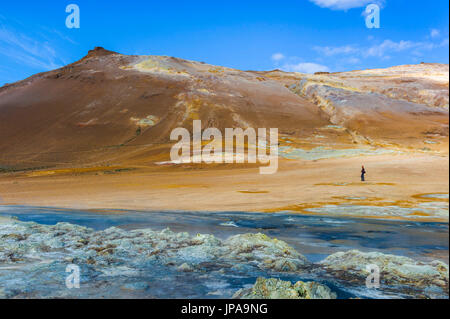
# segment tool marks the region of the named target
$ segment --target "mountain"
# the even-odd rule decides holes
[[[193,119],[201,119],[203,127],[216,127],[222,130],[227,127],[279,128],[282,145],[291,145],[306,151],[317,148],[348,149],[363,146],[409,151],[448,153],[448,112],[449,66],[441,64],[406,65],[383,69],[312,75],[279,71],[261,72],[243,71],[165,56],[127,56],[96,47],[79,61],[53,71],[37,74],[25,80],[0,88],[0,168],[11,171],[49,167],[81,167],[97,165],[146,165],[169,160],[170,131],[178,126],[192,130]]]

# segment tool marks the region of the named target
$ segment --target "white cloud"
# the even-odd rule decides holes
[[[316,72],[329,72],[329,67],[319,64],[310,62],[299,62],[302,60],[298,57],[294,56],[286,56],[281,53],[276,53],[271,56],[271,58],[274,64],[277,68],[287,72],[315,73]]]
[[[430,35],[432,38],[436,38],[439,37],[440,33],[441,32],[437,29],[432,29],[430,33]]]
[[[362,61],[358,58],[354,57],[350,57],[345,59],[344,58],[343,62],[351,64],[357,64],[361,62]]]
[[[300,63],[296,64],[285,64],[282,68],[283,71],[290,72],[313,73],[318,72],[328,72],[330,71],[328,67],[326,66],[314,63]]]
[[[25,65],[34,69],[44,71],[58,68],[67,63],[59,55],[55,46],[61,40],[65,40],[74,44],[75,42],[66,37],[60,32],[56,30],[52,30],[45,27],[39,27],[31,31],[26,33],[18,31],[22,25],[19,21],[4,18],[3,16],[0,16],[0,58],[7,57],[19,64]]]
[[[70,42],[71,44],[78,45],[78,43],[71,38],[65,35],[61,32],[55,29],[49,28],[44,26],[40,27],[46,32],[50,34],[54,34],[58,36],[61,39]],[[40,33],[45,39],[50,40],[52,39],[44,34],[46,33]]]
[[[46,43],[42,43],[34,40],[21,33],[14,32],[4,29],[0,29],[0,54],[8,57],[18,62],[35,68],[44,69],[54,69],[60,67],[60,64],[56,60],[56,51]]]
[[[358,8],[366,6],[366,5],[374,3],[375,4],[382,5],[384,1],[380,0],[308,0],[311,2],[323,8],[328,8],[334,10],[346,10],[354,8]]]
[[[406,50],[411,49],[420,45],[421,44],[410,41],[406,41],[402,40],[398,42],[396,42],[389,40],[385,40],[380,44],[371,46],[371,47],[362,50],[362,55],[367,57],[374,56],[382,57],[388,52],[398,52]]]
[[[314,50],[327,56],[331,56],[339,54],[348,54],[355,53],[359,50],[358,49],[350,45],[345,45],[347,46],[333,47],[325,46],[327,47],[321,47],[317,46],[313,48]]]
[[[349,56],[355,61],[359,58],[377,57],[384,59],[389,58],[391,54],[396,53],[405,52],[412,53],[419,56],[424,51],[430,51],[434,49],[445,47],[449,43],[444,40],[439,43],[428,41],[423,42],[419,41],[400,40],[398,42],[387,39],[380,43],[365,47],[361,47],[353,45],[338,46],[334,47],[327,46],[323,47],[317,46],[312,49],[323,55],[328,57],[335,56]]]
[[[363,54],[365,56],[375,56],[382,57],[386,54],[390,52],[404,52],[406,51],[415,53],[425,51],[429,51],[446,46],[444,41],[440,43],[413,41],[407,41],[403,40],[396,42],[389,40],[384,40],[381,44],[372,46],[366,50]]]
[[[282,53],[276,53],[274,54],[273,54],[271,58],[272,58],[273,61],[278,62],[286,58],[285,57]]]

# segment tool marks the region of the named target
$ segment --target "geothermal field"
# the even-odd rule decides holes
[[[275,70],[266,72],[243,71],[165,56],[138,56],[124,55],[97,47],[76,63],[0,87],[0,298],[313,298],[448,298],[449,144],[449,64],[421,64],[335,73],[322,72],[307,74]],[[194,121],[201,121],[201,129],[216,128],[223,133],[228,128],[278,128],[277,171],[273,174],[260,174],[261,163],[195,163],[195,151],[183,162],[173,161],[170,155],[174,142],[170,137],[175,128],[184,128],[194,136]],[[70,263],[81,267],[83,289],[66,290],[66,268]],[[267,153],[272,148],[266,143],[244,141],[241,147]],[[380,287],[368,287],[366,280],[375,264],[380,272]],[[363,164],[367,173],[363,182],[360,176]],[[229,156],[223,148],[218,155]]]

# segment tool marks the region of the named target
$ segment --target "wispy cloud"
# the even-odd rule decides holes
[[[396,42],[389,40],[384,40],[382,43],[374,45],[368,48],[364,48],[361,52],[364,57],[384,57],[388,54],[392,52],[401,52],[406,50],[410,50],[414,48],[417,49],[424,49],[429,44],[419,42],[407,41],[403,40]]]
[[[377,4],[381,6],[385,2],[382,0],[311,0],[309,1],[323,8],[328,8],[332,10],[346,10],[350,9],[363,7],[367,5],[372,3]]]
[[[0,16],[0,54],[19,64],[27,66],[34,69],[47,70],[56,69],[67,63],[60,58],[56,48],[56,43],[60,40],[67,41],[73,44],[77,44],[73,40],[56,30],[52,30],[45,27],[41,27],[34,31],[25,33],[17,30],[20,28],[20,23],[16,22],[12,23],[19,26],[19,27],[13,27],[11,21],[7,21],[5,17]]]
[[[57,68],[61,65],[57,62],[55,50],[46,43],[42,43],[30,38],[23,34],[7,30],[3,28],[4,29],[0,29],[0,54],[8,57],[13,60],[35,68],[52,69]]]
[[[49,27],[41,26],[42,30],[49,34],[53,34],[58,36],[60,39],[68,42],[75,45],[78,45],[79,43],[75,41],[71,38],[69,36],[65,35],[61,32],[55,29],[47,28]],[[51,37],[50,37],[43,32],[40,34],[45,38],[49,40],[51,40]]]
[[[432,29],[430,32],[431,39],[432,38],[436,38],[440,36],[440,31],[437,29]]]
[[[318,72],[329,72],[329,67],[317,63],[311,62],[303,62],[300,58],[293,56],[286,56],[285,54],[277,52],[279,53],[275,53],[271,56],[271,60],[275,63],[274,64],[277,68],[287,72],[313,73]]]
[[[449,45],[449,38],[445,38],[447,39],[442,40],[440,44],[440,47],[448,47]]]
[[[282,70],[288,72],[296,72],[307,73],[324,72],[328,72],[330,71],[328,67],[320,64],[309,62],[302,62],[304,63],[290,64],[286,64],[281,67]]]
[[[341,46],[333,47],[327,46],[323,47],[317,46],[314,47],[314,50],[326,56],[332,56],[340,54],[348,54],[357,53],[358,49],[357,48],[350,45],[344,45],[346,46]]]
[[[272,58],[273,61],[278,62],[284,59],[285,59],[285,58],[284,54],[280,53],[276,53],[274,54],[273,54],[271,58]]]
[[[317,52],[327,57],[336,56],[351,56],[356,59],[374,57],[383,58],[389,58],[390,54],[406,52],[412,53],[415,55],[419,55],[424,52],[448,46],[448,39],[439,42],[423,41],[411,41],[407,40],[393,41],[388,39],[379,43],[364,47],[352,45],[338,46],[332,47],[328,46],[322,47],[316,45],[313,49]]]

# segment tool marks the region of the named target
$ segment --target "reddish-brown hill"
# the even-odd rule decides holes
[[[332,82],[328,81],[333,75],[308,76],[296,73],[272,72],[247,72],[169,57],[153,56],[126,56],[97,47],[81,60],[57,70],[35,75],[25,80],[0,88],[0,168],[11,170],[42,167],[79,166],[118,163],[149,163],[160,160],[167,160],[170,133],[173,128],[182,126],[191,129],[193,119],[201,119],[204,127],[215,127],[222,129],[229,127],[278,127],[280,133],[306,149],[317,146],[310,143],[312,136],[319,135],[329,139],[322,144],[333,147],[339,144],[366,143],[382,146],[387,138],[390,145],[421,146],[425,139],[440,138],[439,143],[448,145],[448,81],[447,86],[447,107],[428,105],[420,99],[398,103],[399,98],[385,93],[368,92],[362,88],[354,90],[335,75]],[[331,126],[342,125],[343,131],[323,129]],[[382,106],[364,105],[366,100],[373,104],[384,100]],[[445,102],[445,97],[441,97],[433,104]],[[352,79],[358,83],[365,80]]]

